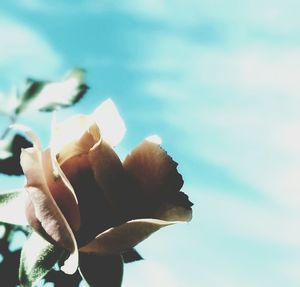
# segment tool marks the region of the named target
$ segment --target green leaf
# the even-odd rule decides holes
[[[47,82],[36,81],[32,79],[28,79],[27,82],[27,84],[25,90],[21,96],[19,100],[20,102],[18,106],[16,107],[15,112],[16,114],[20,114],[22,112],[33,102],[36,97],[37,99],[39,95],[44,87],[46,83]]]
[[[15,108],[15,113],[19,114],[27,110],[34,110],[47,111],[47,112],[71,106],[76,103],[81,99],[88,89],[88,86],[84,83],[85,77],[85,70],[77,68],[72,70],[60,81],[55,82],[47,81],[39,81],[31,79],[27,79],[27,85],[24,92],[19,99],[19,105]]]
[[[32,146],[32,143],[30,142],[24,137],[18,134],[16,134],[11,138],[3,140],[0,141],[0,173],[3,173],[9,175],[22,175],[23,171],[20,164],[20,157],[21,149],[23,148],[27,148]]]
[[[31,287],[48,273],[63,254],[65,251],[61,247],[55,246],[48,242],[39,235],[37,233],[33,232],[25,243],[22,250],[21,255],[19,271],[19,278],[21,286],[27,287]]]
[[[3,222],[18,225],[28,225],[28,223],[26,219],[25,210],[25,205],[27,197],[27,193],[24,189],[20,189],[20,190],[11,191],[4,193],[0,193],[0,221]]]
[[[111,287],[120,287],[122,282],[123,272],[123,261],[121,255],[117,254],[101,256],[91,253],[79,253],[79,260],[80,272],[83,278],[88,283],[90,287],[96,287],[100,286]]]
[[[130,248],[132,249],[129,249],[123,252],[122,255],[124,263],[129,263],[141,260],[143,260],[143,257],[139,254],[135,248]]]

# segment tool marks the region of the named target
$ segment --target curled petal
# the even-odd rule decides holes
[[[61,265],[61,270],[65,273],[70,275],[75,273],[77,270],[79,262],[79,254],[76,242],[75,240],[76,247],[73,253],[71,253],[68,257],[63,263],[62,267]]]
[[[129,186],[122,164],[119,158],[110,145],[105,142],[106,141],[102,141],[97,144],[89,151],[88,156],[89,163],[93,172],[96,182],[99,187],[104,193],[105,197],[108,201],[115,212],[125,216],[129,207],[134,196],[133,191]],[[124,219],[126,222],[129,218]]]
[[[102,138],[113,147],[118,145],[124,137],[126,130],[125,124],[116,107],[112,100],[108,99],[101,104],[98,108],[96,108],[92,115],[93,120],[97,123],[101,131]]]
[[[34,146],[35,147],[40,150],[42,149],[42,145],[40,140],[38,136],[34,133],[32,129],[24,125],[18,124],[14,124],[10,125],[10,129],[11,128],[22,131],[24,133],[30,138]]]
[[[95,239],[85,246],[79,249],[82,252],[93,252],[99,254],[110,254],[121,253],[131,248],[148,237],[154,232],[165,226],[171,225],[178,222],[170,222],[162,220],[154,219],[137,219],[129,221],[124,224],[112,228],[98,235]]]
[[[145,140],[149,142],[156,143],[154,144],[160,145],[162,144],[162,140],[158,135],[154,134],[155,135],[148,136]]]
[[[158,210],[154,212],[154,218],[156,218],[168,221],[190,221],[192,218],[192,211],[191,207],[193,204],[189,201],[187,196],[183,193],[181,192],[178,194],[183,196],[179,196],[179,200],[175,201],[171,199],[170,199],[164,203],[162,203]]]
[[[71,183],[77,195],[79,204],[81,223],[80,230],[76,234],[78,245],[83,245],[95,238],[95,236],[111,227],[122,223],[123,221],[120,222],[117,213],[106,198],[102,188],[98,186],[89,162],[88,155],[84,154],[82,155],[74,156],[63,163],[61,167],[63,171]]]
[[[182,176],[180,174],[177,170],[177,163],[155,142],[146,140],[132,151],[127,157],[123,163],[124,168],[133,181],[141,197],[139,208],[139,217],[150,217],[170,221],[187,221],[191,219],[191,208],[192,204],[184,193],[180,192],[183,182]]]
[[[102,138],[103,139],[112,146],[117,145],[123,138],[126,130],[124,122],[119,114],[119,113],[111,99],[104,101],[91,115],[80,115],[74,116],[60,123],[56,122],[55,116],[53,117],[52,126],[52,133],[51,148],[57,156],[59,164],[61,164],[68,159],[74,156],[86,153]],[[101,130],[101,136],[99,135]]]
[[[60,177],[64,184],[69,190],[73,195],[76,202],[77,204],[78,202],[78,201],[74,190],[71,184],[65,175],[60,166],[57,159],[57,148],[59,148],[59,144],[58,146],[54,143],[53,142],[55,138],[55,136],[54,138],[57,123],[56,122],[56,115],[55,111],[52,118],[51,129],[51,133],[52,137],[50,143],[51,148],[50,149],[51,160],[53,168],[55,173]]]
[[[34,147],[33,148],[23,149],[21,155],[21,165],[27,180],[26,189],[29,195],[30,202],[29,202],[27,210],[27,218],[29,222],[36,231],[47,240],[50,241],[49,238],[55,243],[72,253],[71,256],[76,256],[75,261],[78,260],[77,247],[76,241],[73,233],[69,225],[54,200],[48,188],[43,170],[42,156],[40,150]],[[75,272],[77,267],[76,263],[71,271],[69,268],[69,272]]]
[[[89,116],[79,115],[70,118],[66,120],[61,123],[57,123],[55,117],[53,117],[52,126],[52,137],[50,145],[51,149],[56,156],[59,164],[61,164],[71,157],[85,153],[97,143],[100,139],[100,131],[98,127]]]
[[[177,163],[157,144],[149,141],[145,141],[134,149],[129,156],[128,155],[123,164],[124,168],[136,179],[140,190],[146,197],[155,197],[180,191],[183,184],[182,176],[177,172]]]
[[[80,213],[76,195],[73,188],[71,184],[61,169],[57,162],[56,157],[51,152],[48,148],[42,155],[43,159],[43,168],[47,184],[50,192],[56,203],[60,209],[73,231],[77,231],[80,226]]]

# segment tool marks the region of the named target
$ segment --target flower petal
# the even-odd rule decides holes
[[[66,249],[76,256],[77,246],[74,235],[69,225],[52,197],[48,188],[43,170],[41,151],[34,147],[32,148],[24,149],[21,154],[21,165],[24,171],[27,181],[26,189],[28,192],[30,200],[27,210],[27,218],[29,222],[36,231],[47,240],[49,240],[46,235],[50,237],[53,242]],[[71,272],[76,271],[77,265]]]
[[[74,156],[63,163],[61,167],[63,171],[71,183],[77,195],[79,204],[81,221],[80,230],[76,234],[77,241],[79,245],[83,245],[95,238],[96,235],[106,230],[112,226],[118,225],[122,223],[113,208],[109,201],[107,200],[103,191],[97,184],[87,154]]]
[[[52,143],[54,139],[53,137],[55,133],[56,125],[56,115],[54,112],[52,119],[51,128],[51,132],[52,138],[50,142],[50,147],[51,145],[50,151],[52,166],[54,170],[54,171],[60,178],[63,182],[64,184],[69,190],[73,195],[76,202],[77,204],[78,202],[78,201],[74,190],[71,184],[65,175],[60,166],[57,159],[57,153],[56,148],[58,148],[57,146],[55,149],[55,145],[54,143],[52,148]]]
[[[123,164],[124,168],[137,180],[140,190],[146,197],[161,196],[179,191],[183,184],[182,176],[177,172],[177,163],[157,144],[146,140],[132,151],[130,155],[128,155]]]
[[[3,222],[18,225],[28,225],[28,222],[26,218],[25,211],[25,206],[28,195],[26,191],[23,189],[19,189],[21,190],[12,191],[4,193],[0,193],[0,221]]]
[[[37,233],[33,232],[27,240],[24,245],[22,249],[20,262],[19,275],[20,282],[22,286],[27,287],[33,286],[34,284],[49,272],[54,265],[64,253],[64,250],[60,247],[53,245],[44,239],[39,235]]]
[[[110,254],[121,253],[131,248],[148,237],[153,233],[163,227],[173,224],[178,222],[171,222],[155,219],[138,219],[129,221],[124,224],[112,228],[98,235],[95,239],[85,246],[79,249],[82,252],[93,252],[99,254]]]
[[[56,123],[55,117],[53,117],[52,126],[52,137],[50,145],[51,149],[57,157],[59,164],[61,164],[71,157],[85,153],[97,143],[100,139],[100,130],[90,117],[82,115],[78,115],[70,118],[66,120],[61,123]]]
[[[125,124],[116,107],[112,100],[108,99],[101,104],[98,108],[96,108],[92,115],[93,120],[97,123],[101,131],[102,138],[113,147],[118,145],[122,140],[125,134],[126,130]]]
[[[53,155],[49,149],[48,149],[42,153],[43,167],[44,173],[49,190],[56,204],[57,204],[73,231],[77,231],[80,226],[80,214],[76,196],[72,186],[59,166],[54,155]]]
[[[128,211],[133,200],[134,196],[133,190],[129,186],[122,164],[119,158],[110,145],[105,142],[106,141],[101,141],[92,148],[88,153],[88,157],[95,179],[100,190],[104,192],[105,197],[108,201],[116,214],[118,214],[122,217],[128,215]],[[127,221],[129,218],[124,217],[122,221]]]
[[[58,155],[58,161],[60,165],[65,161],[73,156],[79,155],[85,153],[97,143],[102,138],[112,146],[116,146],[122,139],[126,131],[125,125],[119,113],[112,100],[109,99],[104,102],[90,115],[80,115],[74,116],[58,124],[54,115],[52,125],[52,139],[50,145],[56,155]],[[100,129],[101,131],[101,137],[100,134]]]
[[[119,254],[113,255],[100,256],[96,254],[88,254],[80,253],[80,272],[82,276],[90,286],[120,287],[122,282],[123,272],[123,262],[121,257]]]
[[[192,218],[192,211],[191,206],[194,204],[189,201],[189,200],[187,195],[182,192],[179,192],[174,195],[169,197],[165,202],[161,204],[159,208],[153,213],[153,217],[156,218],[163,220],[170,221],[190,221]]]
[[[20,124],[13,124],[9,126],[11,128],[22,131],[24,133],[30,138],[34,146],[40,150],[42,149],[42,145],[40,140],[38,136],[27,126]]]
[[[136,207],[139,211],[139,217],[149,217],[172,221],[188,221],[191,217],[191,208],[192,204],[184,193],[180,192],[183,182],[182,176],[180,174],[177,170],[177,164],[166,152],[160,145],[154,142],[146,140],[132,151],[130,155],[128,155],[123,163],[124,168],[132,179],[141,196],[140,205]]]

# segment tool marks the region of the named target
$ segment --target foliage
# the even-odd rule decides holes
[[[11,125],[16,123],[20,115],[34,110],[38,110],[42,112],[50,112],[55,110],[72,106],[81,99],[88,89],[88,87],[85,83],[85,73],[83,69],[75,68],[70,71],[62,80],[56,81],[45,81],[28,79],[24,89],[20,92],[11,96],[7,101],[7,105],[1,105],[1,114],[9,119]],[[24,258],[24,250],[21,256],[21,249],[10,251],[10,245],[17,231],[23,233],[28,237],[29,231],[23,227],[5,223],[1,223],[0,227],[4,230],[0,242],[0,252],[2,260],[0,263],[0,276],[5,279],[6,286],[15,286],[20,285],[18,275],[20,258]],[[30,147],[32,144],[27,138],[17,133],[11,134],[13,131],[6,126],[0,138],[0,173],[19,176],[23,174],[20,164],[20,157],[21,149]],[[56,261],[52,261],[51,266],[44,266],[40,270],[46,269],[53,269],[46,275],[45,282],[51,282],[58,286],[78,286],[82,279],[78,271],[73,276],[69,276],[58,270],[52,268]],[[30,280],[34,281],[37,274],[29,274]],[[24,265],[22,265],[21,272],[31,272],[24,269]],[[12,96],[13,98],[14,106],[9,105]],[[24,274],[20,274],[20,278],[25,278]],[[23,282],[26,287],[26,282]]]
[[[59,270],[57,258],[63,256],[63,251],[42,239],[36,234],[30,234],[29,230],[21,226],[4,223],[0,223],[0,237],[0,277],[5,279],[6,286],[15,286],[19,285],[21,280],[22,286],[30,286],[36,282],[45,274],[44,283],[53,283],[57,286],[79,286],[83,275],[78,271],[72,275],[68,275]],[[77,103],[81,99],[88,89],[84,81],[85,73],[83,69],[72,69],[61,81],[45,81],[28,79],[24,88],[21,93],[13,96],[15,105],[6,107],[2,106],[1,116],[9,117],[10,124],[15,124],[21,114],[25,114],[29,111],[36,110],[43,112],[51,112],[58,109],[69,107]],[[10,134],[13,132],[8,126],[4,130],[1,136],[0,143],[0,173],[12,176],[19,176],[23,175],[23,171],[20,165],[20,157],[21,149],[31,147],[32,143],[25,137],[17,133]],[[117,266],[120,277],[112,275],[117,281],[112,286],[120,285],[123,267],[119,262],[123,260],[127,263],[142,259],[138,252],[132,248],[124,253],[122,258],[119,256],[110,258],[86,255],[81,255],[81,261],[84,263],[81,272],[85,273],[89,273],[88,266],[96,263],[101,265],[105,270],[102,274],[109,276],[112,267]],[[11,250],[10,246],[17,232],[24,233],[25,236],[29,236],[29,240],[24,243],[24,247],[21,252],[20,247],[15,250]],[[41,257],[46,260],[28,262],[28,257]],[[91,272],[92,275],[88,274],[88,280],[92,281],[91,284],[95,284],[99,278],[95,278]],[[32,250],[38,251],[30,247],[40,245],[39,254],[32,254]],[[1,199],[1,204],[7,201],[4,195]],[[12,192],[10,198],[15,195]]]

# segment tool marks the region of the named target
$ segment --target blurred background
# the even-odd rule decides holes
[[[300,287],[300,79],[300,37],[299,2],[294,0],[251,0],[233,1],[171,0],[77,1],[3,0],[0,5],[0,90],[4,95],[24,82],[26,77],[57,80],[71,67],[81,67],[87,70],[87,83],[91,88],[86,96],[75,106],[61,111],[60,116],[76,113],[88,113],[109,96],[114,100],[127,126],[126,136],[118,150],[122,158],[147,135],[158,134],[163,138],[163,146],[178,163],[185,180],[184,190],[194,203],[194,218],[190,223],[169,227],[153,235],[136,248],[146,260],[125,265],[124,287],[152,286],[177,287]],[[34,126],[46,146],[49,139],[50,114],[25,115],[19,122]],[[1,175],[2,190],[20,186],[24,179]],[[5,118],[0,122],[5,129]]]

